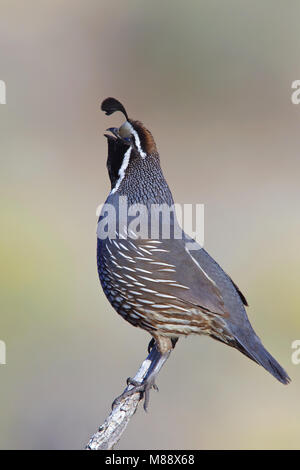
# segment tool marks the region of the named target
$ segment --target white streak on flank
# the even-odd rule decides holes
[[[139,247],[139,249],[143,251],[147,254],[151,255],[151,253],[149,251],[142,247]]]
[[[123,266],[123,269],[133,272],[135,272],[135,269],[130,268],[126,266]]]
[[[152,272],[145,270],[141,268],[136,268],[138,267],[134,268],[138,271],[148,274],[152,274]],[[140,277],[142,277],[141,275]],[[148,279],[147,277],[146,279]]]
[[[118,189],[121,183],[125,176],[125,172],[128,166],[132,149],[132,147],[129,147],[127,151],[125,153],[123,159],[123,161],[118,173],[119,177],[118,181],[116,183],[115,187],[111,190],[110,194],[114,194]]]
[[[113,256],[111,251],[106,244],[106,248],[110,255],[111,256]]]
[[[159,265],[164,266],[170,267],[174,267],[176,266],[166,263],[162,262],[158,262],[150,260],[151,262],[151,264]]]
[[[141,288],[142,291],[150,293],[155,293],[158,292],[147,288]]]
[[[172,308],[167,304],[155,304],[154,303],[153,308],[160,308],[158,309],[167,308]]]
[[[131,257],[126,255],[120,251],[119,250],[119,255],[120,255],[129,260],[131,260]]]
[[[201,271],[210,282],[216,287],[217,287],[216,284],[208,275],[200,265],[197,261],[191,254],[187,248],[185,246],[185,250],[192,259],[193,261],[196,265]]]
[[[175,269],[167,268],[161,268],[163,269],[159,269],[158,271],[163,272],[176,272],[176,270]]]
[[[129,292],[135,295],[140,295],[138,296],[143,295],[141,292],[133,290],[130,290]]]
[[[137,250],[137,248],[135,244],[133,242],[129,241],[128,242],[134,250]]]
[[[154,248],[156,249],[152,249],[152,252],[169,252],[169,250]]]
[[[129,251],[127,247],[123,244],[119,242],[120,245],[124,250]]]
[[[158,293],[154,294],[159,297],[166,298],[170,298],[175,299],[177,298],[171,295],[164,294]]]
[[[145,260],[145,256],[142,252],[137,249],[136,248],[136,253],[141,256],[143,260]]]
[[[138,275],[138,277],[152,282],[159,283],[168,283],[170,285],[174,284],[174,280],[166,279],[155,279],[140,275]],[[140,268],[139,271],[142,271]],[[136,269],[138,269],[137,267]]]
[[[190,321],[189,319],[175,318],[167,318],[162,314],[156,313],[155,315],[155,319],[160,320],[164,322],[164,328],[167,329],[170,327],[173,328],[177,328],[171,324],[174,323],[172,322],[179,324],[187,325],[191,322]],[[165,324],[166,323],[168,324]]]
[[[138,299],[138,302],[148,304],[153,304],[153,302],[145,299]]]
[[[122,269],[122,265],[121,267],[114,259],[111,259],[111,261],[117,268]]]
[[[125,276],[131,280],[135,282],[137,280],[131,276],[127,274],[124,274],[124,276]]]
[[[167,303],[166,308],[172,308],[178,310],[180,310],[186,313],[189,313],[188,309],[180,307],[180,306],[172,304],[168,304]]]
[[[136,310],[132,310],[132,312],[135,312],[135,314],[141,317],[145,318],[145,317],[144,313],[140,312]]]
[[[185,289],[190,289],[189,287],[182,285],[178,283],[174,283],[172,284],[169,285],[171,286],[177,287]]]
[[[143,245],[144,248],[148,248],[152,250],[153,249],[153,245]]]
[[[143,257],[144,260],[145,256],[143,253],[139,251],[137,246],[135,246],[135,252],[142,257]]]

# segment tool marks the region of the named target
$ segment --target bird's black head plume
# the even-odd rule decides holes
[[[107,114],[105,115],[110,115],[117,111],[119,111],[123,113],[127,120],[129,119],[126,111],[123,105],[117,100],[115,98],[109,97],[104,100],[101,105],[101,110],[105,112]]]

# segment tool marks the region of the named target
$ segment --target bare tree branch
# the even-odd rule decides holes
[[[86,450],[109,450],[113,448],[119,440],[122,434],[125,430],[131,418],[134,414],[138,406],[141,396],[140,391],[127,397],[122,397],[122,394],[117,400],[111,412],[103,424],[99,428],[97,432],[92,436],[86,447]],[[155,376],[157,374],[170,355],[170,351],[162,356],[157,349],[155,344],[148,356],[143,362],[132,381],[134,381],[142,384],[150,375],[155,369]],[[123,393],[127,392],[133,388],[133,385],[128,385]]]

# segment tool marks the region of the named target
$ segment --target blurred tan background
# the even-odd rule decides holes
[[[0,105],[1,191],[1,297],[0,338],[7,343],[7,365],[0,367],[0,448],[47,449],[82,448],[109,412],[112,400],[123,390],[126,378],[135,373],[146,352],[149,335],[129,325],[112,310],[100,288],[96,267],[96,206],[105,200],[110,187],[106,170],[106,142],[102,134],[107,127],[121,124],[122,115],[105,116],[100,110],[101,100],[112,95],[123,101],[131,117],[143,120],[155,136],[166,176],[177,202],[205,203],[205,247],[235,280],[249,301],[249,318],[265,345],[289,373],[293,381],[287,388],[274,380],[271,375],[234,350],[207,338],[195,337],[180,341],[158,379],[160,394],[152,393],[148,415],[140,408],[117,447],[121,449],[166,448],[211,449],[300,448],[300,367],[291,363],[291,341],[300,338],[300,267],[299,238],[300,106],[291,104],[291,82],[300,78],[299,1],[166,1],[46,0],[21,2],[0,0],[0,78],[7,83],[7,105]]]

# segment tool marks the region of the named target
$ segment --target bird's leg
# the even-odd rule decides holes
[[[157,336],[157,338],[152,337],[152,338],[149,343],[147,350],[149,355],[151,351],[154,346],[157,340],[158,348],[161,352],[167,351],[171,349],[174,349],[179,338],[177,337],[168,338],[164,338]]]
[[[155,344],[155,340],[152,336],[152,338],[149,343],[148,346],[147,350],[149,355],[151,351]]]
[[[155,381],[157,375],[169,356],[173,347],[173,342],[169,338],[155,337],[155,343],[144,363],[148,362],[148,367],[144,377],[138,377],[139,373],[132,379],[128,377],[127,382],[128,386],[123,393],[113,403],[113,407],[128,397],[136,393],[140,393],[140,399],[144,398],[144,408],[147,412],[151,388],[158,390]]]
[[[158,388],[155,382],[157,376],[161,368],[170,355],[170,350],[166,353],[162,354],[159,352],[157,352],[157,357],[152,361],[151,365],[147,374],[142,382],[135,381],[134,379],[128,378],[126,383],[130,386],[134,387],[126,392],[124,392],[123,397],[131,395],[133,393],[140,392],[141,399],[144,398],[144,408],[147,412],[149,401],[150,395],[150,391],[152,388],[158,392]]]

